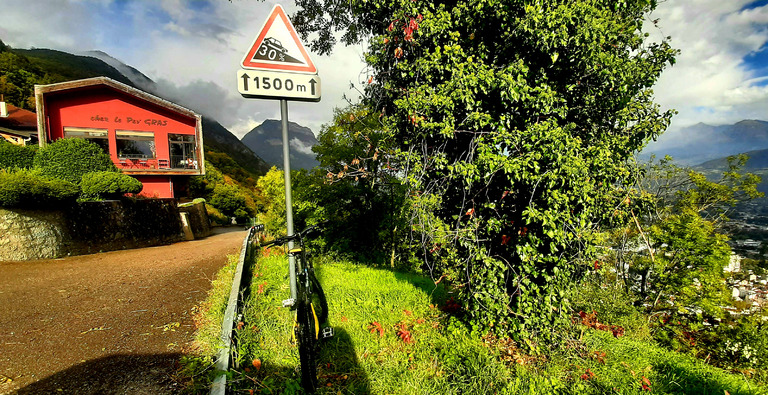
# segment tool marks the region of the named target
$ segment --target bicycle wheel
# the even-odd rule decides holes
[[[315,316],[309,303],[305,301],[298,303],[297,312],[297,337],[301,369],[301,380],[302,386],[307,393],[314,393],[317,385],[316,336]]]

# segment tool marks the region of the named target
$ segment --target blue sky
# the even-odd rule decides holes
[[[276,101],[244,99],[237,93],[236,72],[243,57],[275,2],[248,0],[189,0],[1,0],[0,39],[16,48],[41,47],[77,52],[99,49],[140,70],[178,97],[182,103],[215,117],[236,134],[240,136],[267,118],[279,118],[279,107]],[[669,132],[662,137],[661,143],[670,144],[695,137],[676,134],[680,128],[700,122],[715,124],[733,123],[743,119],[768,119],[768,0],[661,0],[657,9],[648,19],[659,19],[658,29],[648,22],[646,30],[654,40],[671,35],[673,46],[681,50],[676,65],[665,72],[655,88],[657,102],[664,108],[674,108],[679,112]],[[317,133],[322,124],[331,120],[334,107],[345,106],[344,94],[355,102],[359,93],[350,84],[359,86],[368,79],[362,59],[364,46],[338,47],[331,56],[311,55],[322,80],[323,98],[320,103],[289,103],[289,119],[310,127]],[[293,11],[292,2],[283,2],[289,14]]]

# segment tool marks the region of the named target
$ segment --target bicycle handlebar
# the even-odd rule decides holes
[[[294,234],[289,236],[283,236],[261,245],[262,248],[268,247],[274,245],[283,245],[288,242],[293,241],[300,240],[306,237],[310,237],[318,234],[321,230],[322,226],[326,224],[329,221],[325,221],[320,223],[306,228],[300,232]]]

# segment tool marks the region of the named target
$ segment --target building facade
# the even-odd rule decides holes
[[[145,186],[140,195],[163,198],[176,198],[186,196],[190,176],[205,175],[201,116],[183,107],[137,89],[105,77],[98,77],[55,84],[36,86],[37,125],[41,147],[60,138],[80,138],[87,139],[101,146],[110,156],[113,162],[122,172],[138,179]]]

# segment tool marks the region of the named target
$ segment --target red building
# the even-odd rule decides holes
[[[116,166],[124,173],[133,176],[144,184],[141,194],[147,196],[169,198],[185,196],[190,176],[204,175],[203,139],[200,115],[180,106],[137,89],[105,77],[93,78],[35,87],[38,128],[41,146],[61,138],[83,138],[99,144],[111,157]]]

